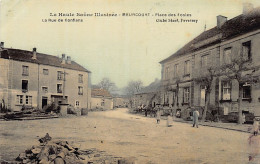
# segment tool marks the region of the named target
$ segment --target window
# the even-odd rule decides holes
[[[184,75],[189,75],[190,73],[190,62],[188,59],[186,62],[185,60],[184,67]]]
[[[231,53],[231,47],[224,49],[223,60],[224,64],[231,64],[231,58],[232,60]]]
[[[189,103],[190,93],[190,88],[184,88],[184,98],[183,102],[185,103]]]
[[[243,59],[247,60],[251,60],[251,41],[246,42],[242,43],[242,54],[243,52],[242,56],[243,54]]]
[[[229,81],[223,81],[222,84],[222,99],[225,100],[231,100],[231,82]]]
[[[48,87],[42,87],[42,92],[47,93],[48,93]]]
[[[79,107],[80,105],[79,101],[76,101],[75,104],[76,107]]]
[[[29,74],[29,67],[28,66],[24,66],[23,64],[22,69],[22,75],[24,76],[28,76]]]
[[[206,97],[206,86],[203,86],[202,84],[201,89],[200,102],[200,106],[205,106],[205,102],[206,98],[205,95]]]
[[[26,96],[26,99],[25,104],[28,105],[32,105],[32,96]]]
[[[43,73],[44,75],[48,75],[49,74],[49,70],[47,69],[43,69]]]
[[[243,94],[242,99],[251,99],[251,87],[250,83],[245,83],[243,86]]]
[[[23,103],[23,95],[17,95],[17,104],[18,104],[22,105]]]
[[[164,94],[164,105],[169,104],[169,96],[167,92]]]
[[[175,64],[174,67],[174,77],[178,77],[178,64]]]
[[[22,92],[27,92],[28,90],[28,80],[22,80]]]
[[[62,84],[57,84],[57,93],[62,93]]]
[[[78,86],[78,95],[83,95],[83,87],[82,86]]]
[[[165,79],[168,79],[169,77],[169,67],[166,67],[165,72]]]
[[[61,75],[63,75],[62,71],[58,71],[57,74],[57,79],[59,80],[63,80],[63,76]]]
[[[84,75],[80,74],[78,76],[78,81],[79,83],[83,83],[83,76]]]
[[[208,61],[207,57],[208,59],[208,55],[203,55],[205,56],[201,56],[201,67],[206,67],[207,65],[207,59]]]
[[[102,99],[101,106],[105,106],[105,101],[106,100]]]

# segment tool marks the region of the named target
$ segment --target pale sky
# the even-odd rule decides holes
[[[216,15],[223,15],[230,19],[242,13],[242,8],[243,0],[146,0],[41,0],[0,0],[0,41],[5,42],[5,47],[18,49],[31,50],[35,46],[38,52],[59,56],[63,53],[70,56],[75,61],[83,66],[92,72],[92,84],[96,84],[104,77],[109,77],[119,87],[125,87],[130,80],[142,80],[144,85],[148,85],[156,78],[161,78],[161,67],[159,62],[174,53],[180,48],[203,31],[206,23],[207,29],[213,28],[216,24]],[[62,13],[116,13],[121,15],[116,17],[51,17],[49,13]],[[198,19],[197,23],[156,22],[156,19],[164,19],[168,19]],[[83,22],[42,22],[48,18],[57,19],[74,18],[83,19]],[[166,17],[152,16],[157,13],[164,14],[191,14],[191,17]],[[150,13],[149,17],[123,17],[121,13]],[[260,2],[256,0],[252,0],[251,3],[256,7],[260,6]]]

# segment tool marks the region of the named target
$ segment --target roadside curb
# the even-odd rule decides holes
[[[204,126],[216,128],[229,130],[241,132],[246,133],[251,133],[249,131],[238,129],[231,128],[227,127],[223,127],[219,126],[210,125],[199,123],[200,126]],[[192,124],[192,122],[185,121],[179,120],[172,120],[175,122],[185,123],[188,124]],[[130,114],[137,115],[143,117],[145,116],[142,115],[137,113],[133,113],[129,112]],[[161,119],[166,120],[166,118],[162,116]]]
[[[251,132],[249,132],[244,130],[229,128],[225,127],[221,127],[212,125],[208,125],[199,123],[200,126],[204,126],[217,128],[222,129],[231,130],[240,132],[249,133]],[[173,121],[183,123],[192,124],[189,122],[177,120],[175,120]]]

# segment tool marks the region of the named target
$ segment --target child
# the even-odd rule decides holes
[[[157,112],[157,124],[160,123],[160,109],[158,109]]]
[[[253,131],[254,136],[257,136],[259,131],[259,122],[255,119],[257,118],[254,118],[253,129],[254,133]]]

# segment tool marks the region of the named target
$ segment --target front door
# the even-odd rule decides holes
[[[46,97],[42,97],[42,110],[46,105],[47,107],[47,104],[48,98]]]

